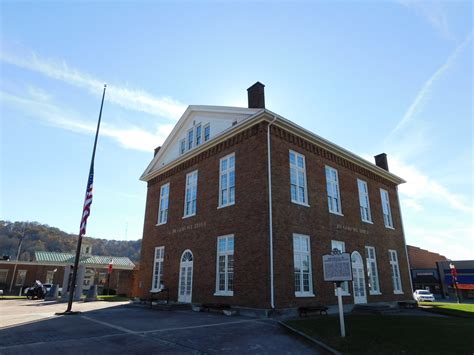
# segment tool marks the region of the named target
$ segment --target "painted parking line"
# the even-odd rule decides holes
[[[185,330],[203,328],[221,326],[244,323],[257,322],[258,320],[253,319],[251,320],[244,320],[231,322],[227,322],[208,324],[198,325],[194,326],[180,327],[169,328],[150,330],[144,331],[141,333],[145,334],[159,332],[174,331]]]
[[[145,330],[141,331],[137,331],[113,324],[95,319],[87,316],[81,316],[81,318],[94,322],[98,324],[112,328],[126,333],[144,336],[146,334],[161,332],[174,331],[194,329],[212,327],[221,326],[244,323],[256,322],[259,320],[255,319],[243,320],[230,322],[226,322],[207,324],[197,325],[193,326],[177,327],[159,329]]]
[[[140,335],[142,336],[143,332],[135,331],[132,330],[127,328],[115,325],[102,321],[86,316],[82,315],[81,318],[94,322],[101,325],[105,326],[130,334]]]

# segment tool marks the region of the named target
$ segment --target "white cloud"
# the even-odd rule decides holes
[[[77,113],[51,103],[49,99],[37,94],[41,90],[34,88],[28,91],[33,93],[32,98],[23,98],[0,91],[0,97],[1,101],[23,111],[31,116],[39,119],[42,123],[79,133],[91,134],[95,134],[96,124],[84,121],[79,118]],[[119,127],[105,123],[101,123],[100,135],[111,138],[120,144],[123,148],[151,152],[157,146],[162,144],[173,128],[174,124],[163,124],[156,126],[154,133],[135,126]]]
[[[4,62],[26,69],[40,73],[46,76],[86,90],[90,93],[97,95],[102,94],[102,88],[105,81],[94,77],[69,66],[64,61],[58,62],[41,58],[34,53],[21,56],[2,50],[0,53],[0,59]],[[142,90],[137,90],[119,86],[112,84],[108,84],[106,98],[106,100],[127,109],[138,111],[171,119],[176,121],[180,117],[185,110],[185,105],[169,97],[163,97],[157,98]]]
[[[438,1],[414,0],[397,0],[398,3],[413,11],[418,15],[422,17],[430,23],[441,35],[443,37],[447,39],[453,39],[447,16],[442,2]]]
[[[434,228],[415,226],[409,226],[409,228],[405,228],[406,238],[407,244],[417,246],[443,255],[449,259],[456,260],[472,260],[474,253],[474,225],[465,225],[458,227],[459,223],[453,223],[452,226],[447,226],[444,228]]]
[[[464,49],[471,41],[473,36],[472,31],[464,40],[453,52],[447,59],[445,63],[440,67],[436,71],[423,85],[417,94],[414,100],[409,107],[402,118],[397,125],[391,132],[389,137],[396,133],[403,128],[414,118],[414,116],[420,113],[423,107],[423,105],[429,97],[433,86],[453,64],[456,59],[459,55]]]
[[[405,179],[407,183],[400,185],[399,190],[401,196],[405,202],[408,201],[408,206],[416,211],[426,210],[425,206],[431,206],[432,202],[441,203],[446,208],[450,208],[459,212],[469,213],[473,214],[473,208],[466,198],[451,191],[447,188],[412,165],[407,164],[403,160],[396,156],[390,156],[390,167],[391,171]]]

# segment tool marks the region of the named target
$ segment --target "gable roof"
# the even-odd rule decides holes
[[[335,144],[281,116],[267,109],[247,109],[226,107],[210,106],[189,106],[185,113],[175,127],[170,135],[165,141],[162,148],[154,158],[140,178],[143,181],[148,181],[165,171],[194,156],[214,145],[232,136],[254,124],[261,121],[273,122],[273,124],[289,131],[335,154],[369,170],[370,171],[398,185],[406,182],[405,180],[392,173],[341,147]],[[184,124],[186,112],[191,112],[196,108],[215,108],[214,112],[221,112],[220,109],[252,110],[253,114],[250,115],[245,119],[217,135],[207,142],[189,151],[163,167],[156,166],[160,153],[165,154],[162,151],[171,140],[170,138],[173,134],[176,135],[180,127]],[[181,121],[181,126],[178,126]]]
[[[157,166],[158,161],[165,155],[170,147],[171,143],[188,121],[192,119],[194,115],[199,113],[208,114],[216,114],[227,115],[232,114],[245,115],[250,117],[264,110],[260,109],[255,109],[235,107],[221,106],[193,105],[189,105],[183,114],[176,124],[171,132],[165,140],[161,147],[141,176],[139,180],[148,181],[147,177],[154,171],[158,169]],[[187,152],[182,156],[190,156],[197,149],[195,148]],[[202,143],[201,146],[208,146],[208,143],[215,139],[211,139],[210,141]]]
[[[135,266],[133,262],[127,257],[104,256],[88,255],[84,255],[80,257],[80,264],[88,265],[92,266],[92,265],[100,267],[103,266],[105,269],[112,261],[114,267],[128,269],[133,269]],[[42,263],[61,264],[73,264],[75,259],[75,255],[71,253],[52,252],[42,251],[35,251],[35,260]]]

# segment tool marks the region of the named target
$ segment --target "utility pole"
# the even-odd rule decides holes
[[[16,263],[15,261],[13,272],[9,290],[9,293],[13,292],[12,291],[16,271],[21,251],[22,243],[25,235],[26,225],[25,227],[25,222],[22,223],[23,228],[22,229],[22,233],[19,240],[19,246],[18,244]]]

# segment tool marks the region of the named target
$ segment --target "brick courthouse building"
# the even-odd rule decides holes
[[[153,159],[141,177],[148,185],[144,230],[141,255],[140,294],[145,297],[163,283],[169,290],[171,300],[189,303],[227,303],[235,306],[266,309],[290,308],[320,302],[331,304],[337,303],[333,283],[323,282],[322,256],[335,248],[351,253],[354,281],[343,284],[345,303],[385,302],[411,298],[411,285],[397,191],[397,187],[403,180],[389,172],[385,153],[376,157],[376,165],[302,128],[290,121],[266,109],[264,103],[264,85],[257,83],[248,89],[249,108],[206,106],[189,106],[161,148],[157,148]]]

